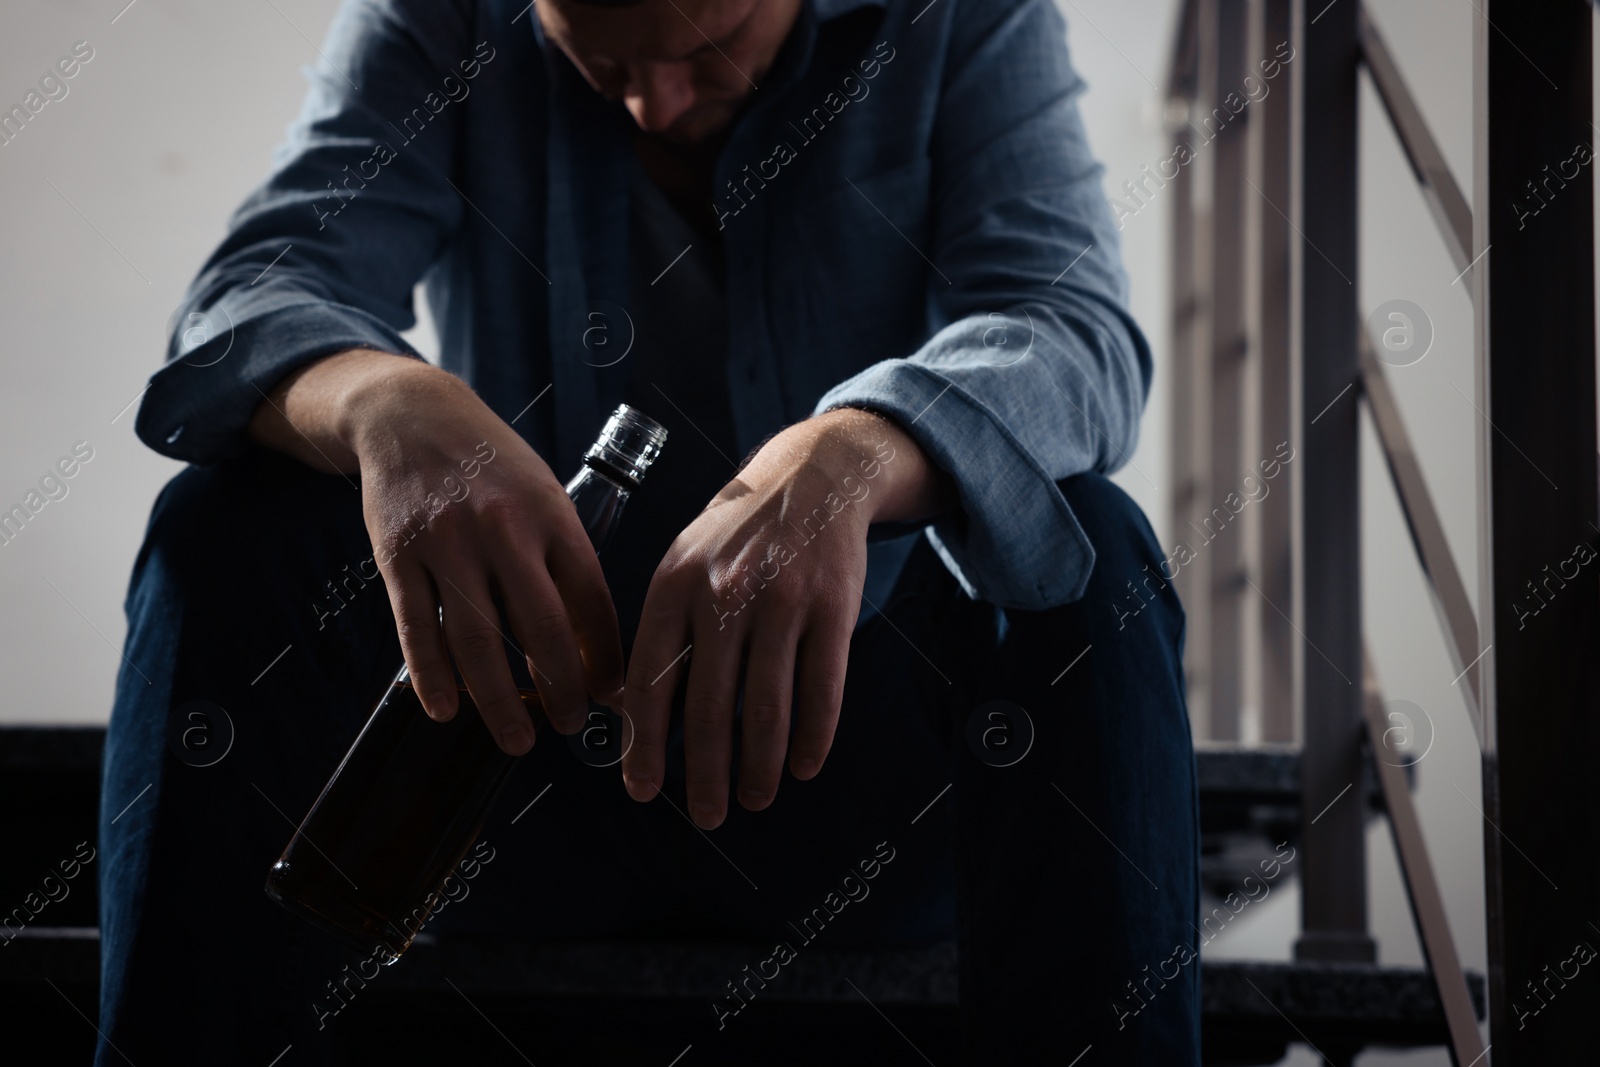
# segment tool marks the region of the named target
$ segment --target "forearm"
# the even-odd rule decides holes
[[[419,406],[448,401],[448,394],[461,384],[452,376],[418,360],[374,350],[353,349],[331,355],[294,371],[264,397],[252,416],[248,433],[255,442],[293,457],[314,468],[329,473],[359,473],[358,446],[366,430],[361,420],[381,407],[392,410],[424,410]]]

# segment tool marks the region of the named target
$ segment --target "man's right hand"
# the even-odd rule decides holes
[[[503,629],[526,655],[547,716],[562,734],[581,728],[589,699],[613,703],[623,682],[622,659],[615,611],[596,555],[561,483],[534,450],[455,376],[416,359],[359,349],[332,355],[298,370],[263,399],[249,426],[252,439],[330,473],[359,474],[365,521],[389,595],[409,673],[429,715],[444,722],[457,711],[457,690],[449,656],[453,654],[475,704],[504,752],[520,756],[533,744],[533,725],[505,660]]]

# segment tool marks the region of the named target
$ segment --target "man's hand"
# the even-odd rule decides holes
[[[791,774],[803,780],[815,777],[827,756],[840,712],[849,648],[865,575],[867,530],[872,521],[924,519],[947,509],[954,502],[954,487],[894,422],[863,410],[841,409],[802,422],[775,436],[672,544],[649,588],[628,672],[624,703],[633,722],[634,740],[622,764],[627,788],[637,801],[654,798],[663,780],[665,741],[676,682],[688,670],[685,715],[688,803],[696,825],[714,829],[725,816],[732,760],[733,726],[741,672],[744,680],[738,800],[749,810],[763,810],[775,797],[787,753]]]
[[[364,517],[391,601],[406,662],[428,714],[443,722],[457,711],[457,689],[448,654],[453,654],[480,714],[504,751],[519,756],[533,745],[533,726],[506,662],[502,632],[505,627],[528,659],[546,714],[559,731],[569,734],[581,726],[589,698],[614,702],[622,682],[622,659],[614,607],[593,549],[562,485],[539,456],[459,379],[420,361],[359,349],[329,357],[296,372],[261,403],[250,427],[253,438],[326,471],[360,474]]]

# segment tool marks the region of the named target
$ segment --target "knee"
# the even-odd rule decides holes
[[[1164,616],[1171,627],[1180,632],[1183,617],[1166,562],[1146,515],[1127,493],[1103,475],[1087,473],[1057,483],[1095,551],[1095,561],[1080,605],[1114,631],[1125,630],[1133,618],[1153,613]]]
[[[1095,562],[1089,585],[1091,591],[1098,582],[1103,593],[1107,582],[1117,584],[1146,568],[1159,575],[1163,557],[1145,514],[1127,493],[1104,475],[1086,473],[1063,480],[1058,485],[1094,550]]]
[[[188,588],[223,587],[223,579],[275,571],[273,564],[301,558],[309,565],[335,545],[340,555],[365,544],[359,491],[343,478],[316,472],[286,457],[262,451],[209,467],[187,467],[168,482],[155,501],[134,572],[134,586],[150,575]]]

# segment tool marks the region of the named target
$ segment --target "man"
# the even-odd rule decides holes
[[[403,655],[431,716],[457,712],[452,660],[505,752],[529,753],[535,734],[504,657],[503,636],[526,652],[554,730],[575,737],[591,698],[626,710],[634,736],[620,770],[587,766],[559,736],[539,738],[485,834],[497,858],[429,929],[449,937],[711,936],[857,947],[933,945],[959,936],[964,1062],[1016,1064],[1092,1053],[1095,1063],[1198,1063],[1198,963],[1152,983],[1150,969],[1190,943],[1197,900],[1195,785],[1179,663],[1182,617],[1144,516],[1102,476],[1131,451],[1151,369],[1148,348],[1124,309],[1115,233],[1079,120],[1061,20],[1048,0],[546,0],[542,2],[351,0],[339,14],[290,145],[194,283],[168,364],[154,376],[137,422],[147,444],[193,464],[161,494],[131,583],[127,659],[107,744],[101,1062],[263,1062],[290,1043],[300,1063],[333,1055],[329,1031],[353,996],[337,945],[263,899],[262,878]],[[619,399],[663,421],[671,437],[600,561],[560,485]],[[175,720],[221,707],[234,732],[228,755],[213,764],[167,742]],[[443,370],[421,361],[401,337],[421,278],[439,328]],[[445,475],[484,455],[466,495],[426,509]],[[740,1026],[733,982],[702,1020],[711,1032]],[[833,890],[871,868],[870,896]]]

